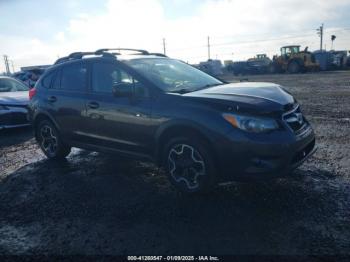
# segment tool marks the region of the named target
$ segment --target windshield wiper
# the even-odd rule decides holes
[[[223,83],[217,83],[215,84],[208,84],[199,88],[193,89],[189,89],[185,88],[174,90],[169,91],[169,93],[176,93],[183,94],[193,92],[204,89],[209,88],[214,86],[223,85]]]
[[[197,90],[200,90],[212,87],[216,86],[223,85],[223,83],[217,83],[215,84],[208,84],[204,86],[203,86]]]
[[[184,88],[183,89],[173,90],[169,91],[169,93],[175,93],[184,94],[189,92],[193,92],[195,90],[191,90]]]

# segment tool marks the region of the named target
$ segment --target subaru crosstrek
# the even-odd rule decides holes
[[[169,58],[160,54],[152,54],[144,50],[124,49],[101,49],[94,52],[77,52],[60,59],[51,67],[45,73],[30,92],[29,118],[33,125],[36,139],[46,156],[51,159],[65,158],[70,152],[71,146],[96,151],[112,152],[141,159],[148,159],[164,167],[172,184],[181,191],[191,193],[207,191],[220,182],[237,181],[264,180],[284,176],[288,174],[315,152],[315,136],[312,128],[301,111],[300,106],[292,95],[276,84],[252,82],[225,83],[181,61]]]

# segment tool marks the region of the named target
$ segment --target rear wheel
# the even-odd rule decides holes
[[[164,157],[165,155],[164,164],[167,171],[170,182],[180,191],[186,193],[201,193],[209,191],[216,185],[216,181],[215,168],[212,156],[209,152],[204,142],[183,137],[179,137],[170,140],[166,147]]]
[[[64,158],[70,153],[71,149],[70,147],[65,145],[62,141],[60,136],[55,126],[50,121],[46,120],[43,120],[38,124],[37,129],[37,140],[42,150],[47,157],[51,159],[60,159]]]

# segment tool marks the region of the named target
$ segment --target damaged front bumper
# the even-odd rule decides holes
[[[220,172],[222,181],[238,181],[263,180],[285,176],[289,174],[315,153],[317,148],[316,145],[315,135],[311,126],[308,125],[304,132],[297,135],[288,131],[277,131],[270,134],[246,134],[233,132],[229,135],[229,139],[217,143],[218,161],[221,168]]]
[[[0,105],[0,129],[20,127],[26,126],[30,125],[27,118],[28,110],[26,106],[22,106],[4,105]]]

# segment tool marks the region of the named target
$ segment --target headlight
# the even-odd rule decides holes
[[[225,113],[223,116],[225,120],[235,127],[248,132],[259,133],[266,132],[278,129],[279,125],[278,124],[274,119],[258,117],[246,116],[233,114]]]

